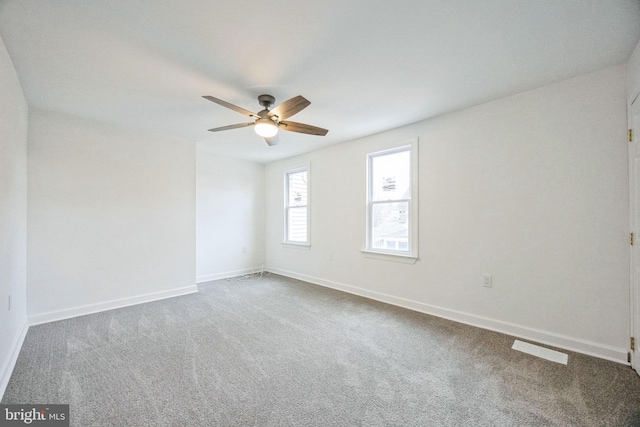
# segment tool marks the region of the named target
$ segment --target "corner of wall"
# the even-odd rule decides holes
[[[628,61],[627,66],[627,94],[630,103],[636,98],[640,92],[640,41],[639,41],[631,55]]]
[[[9,353],[0,370],[0,400],[1,402],[12,374],[29,327],[26,317],[21,328],[18,329],[18,333],[15,337],[9,348]]]
[[[0,91],[3,95],[0,99],[0,153],[0,168],[5,179],[0,180],[0,252],[3,256],[0,260],[0,334],[0,399],[4,392],[10,378],[28,328],[26,308],[26,255],[27,187],[27,142],[28,108],[15,68],[1,37],[0,40]]]

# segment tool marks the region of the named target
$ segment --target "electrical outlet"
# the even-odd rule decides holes
[[[488,274],[484,274],[483,277],[483,286],[486,287],[492,287],[492,276]]]

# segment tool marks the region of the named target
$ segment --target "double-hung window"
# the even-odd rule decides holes
[[[285,243],[309,245],[309,211],[308,204],[309,182],[309,167],[303,167],[285,172],[285,235],[284,237]]]
[[[400,257],[417,258],[417,143],[410,143],[405,145],[367,154],[367,237],[366,252],[402,256]]]

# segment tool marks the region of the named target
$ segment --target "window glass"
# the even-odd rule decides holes
[[[298,243],[308,243],[309,232],[308,215],[308,168],[285,172],[285,199],[286,203],[285,210],[285,242]]]
[[[413,180],[412,157],[412,145],[368,154],[368,158],[367,239],[367,250],[377,252],[405,255],[410,255],[414,253],[412,242],[412,233],[414,229],[412,207],[413,191],[412,184]]]
[[[407,199],[411,199],[410,188],[411,179],[410,170],[410,150],[405,150],[399,152],[383,155],[378,155],[371,158],[372,180],[372,201]]]
[[[372,236],[373,248],[378,249],[389,249],[408,252],[409,229],[408,218],[408,214],[409,202],[400,202],[398,203],[377,203],[372,205]]]

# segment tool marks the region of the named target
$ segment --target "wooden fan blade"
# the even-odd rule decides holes
[[[235,111],[250,117],[259,118],[257,115],[247,110],[235,105],[214,97],[210,96],[201,96],[204,98],[208,100]]]
[[[279,143],[279,138],[277,134],[272,137],[266,137],[264,138],[267,144],[270,146],[278,145]]]
[[[288,122],[281,122],[279,123],[279,127],[287,131],[315,135],[323,136],[327,134],[328,130],[321,128],[301,123],[286,121]]]
[[[225,126],[211,129],[208,130],[211,132],[215,132],[233,129],[251,126],[254,125],[254,122],[249,122],[247,123],[242,123]]]
[[[301,96],[296,96],[280,104],[268,112],[269,116],[277,116],[279,120],[284,120],[290,117],[299,112],[305,108],[310,105],[310,101]]]

